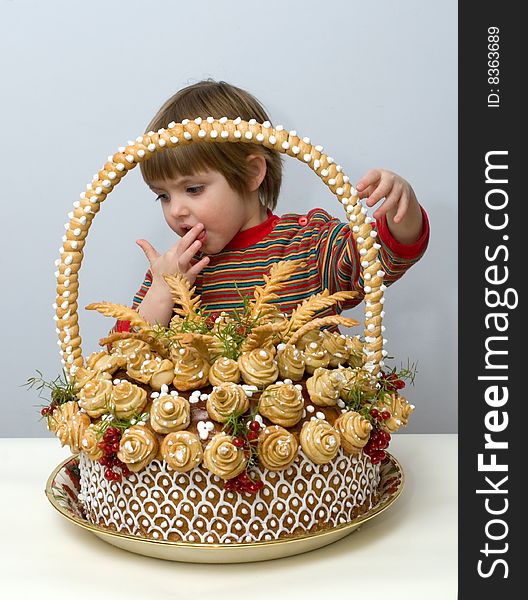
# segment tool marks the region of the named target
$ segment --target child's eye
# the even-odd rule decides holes
[[[166,194],[161,194],[156,197],[155,201],[164,201],[168,200],[168,198]]]
[[[186,188],[187,193],[191,194],[192,195],[196,195],[202,192],[204,188],[204,186],[202,185],[196,185],[194,186],[190,186]]]

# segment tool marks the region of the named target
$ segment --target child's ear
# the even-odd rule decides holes
[[[259,154],[252,154],[247,156],[248,168],[249,173],[248,184],[249,191],[256,191],[260,186],[267,172],[267,164],[265,158]]]

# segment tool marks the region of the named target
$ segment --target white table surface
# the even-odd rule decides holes
[[[456,599],[457,581],[457,436],[453,434],[396,434],[388,450],[398,459],[405,473],[405,483],[400,497],[384,512],[341,540],[312,552],[272,561],[225,565],[180,563],[141,556],[117,548],[65,519],[51,506],[44,493],[47,478],[58,464],[71,454],[55,439],[0,439],[1,458],[0,467],[1,481],[0,508],[3,524],[0,540],[0,589],[4,598],[71,599],[151,599],[234,600],[238,598],[277,600],[326,600],[340,594],[337,598],[447,600]]]

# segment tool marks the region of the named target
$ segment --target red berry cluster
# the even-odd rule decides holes
[[[369,439],[363,450],[370,458],[371,462],[374,464],[380,463],[386,456],[385,449],[388,447],[391,437],[390,433],[377,429],[375,429],[371,434]]]
[[[391,417],[391,413],[390,412],[386,410],[382,410],[381,412],[377,409],[376,408],[372,408],[369,412],[370,416],[374,419],[380,421],[387,420]]]
[[[263,488],[264,484],[260,479],[253,479],[246,469],[236,477],[225,482],[224,487],[225,491],[230,492],[236,491],[237,492],[242,493],[246,492],[252,494],[256,494]]]
[[[243,336],[247,336],[248,332],[248,327],[245,325],[241,323],[240,323],[235,326],[235,330],[236,334]]]
[[[232,442],[235,446],[239,448],[243,448],[248,451],[250,450],[250,444],[255,444],[258,439],[259,432],[261,427],[259,421],[251,421],[248,427],[249,431],[243,436],[237,435],[239,436],[234,437]]]
[[[216,312],[213,312],[205,319],[204,323],[207,328],[207,329],[212,330],[214,327],[216,320],[220,317],[220,313]]]
[[[236,477],[225,482],[224,489],[229,492],[236,491],[241,493],[246,492],[252,494],[256,494],[262,489],[264,484],[260,479],[251,477],[246,469]],[[261,426],[258,421],[251,421],[248,427],[249,431],[244,436],[238,435],[233,438],[232,442],[235,447],[244,449],[245,456],[249,459],[255,450],[255,446],[258,440],[259,433]]]
[[[115,427],[108,427],[103,436],[103,440],[97,445],[103,452],[103,456],[99,460],[100,465],[107,467],[104,474],[105,479],[109,481],[121,481],[122,476],[128,477],[131,473],[125,463],[118,459],[117,455],[120,445],[121,431]],[[121,473],[114,470],[116,467],[120,469]]]
[[[47,417],[52,415],[54,411],[59,406],[54,402],[52,402],[49,406],[43,407],[40,412],[43,417]]]
[[[382,374],[381,378],[384,386],[387,391],[396,391],[404,388],[406,384],[395,372],[386,373]]]

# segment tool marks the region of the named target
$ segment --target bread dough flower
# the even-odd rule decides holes
[[[206,468],[214,474],[223,479],[228,480],[233,478],[240,474],[246,467],[247,461],[243,449],[236,447],[232,442],[233,438],[223,432],[215,435],[208,444],[205,449],[203,463]]]
[[[278,377],[279,371],[277,363],[273,355],[269,350],[262,348],[256,348],[252,350],[244,353],[238,358],[238,363],[242,377],[245,383],[256,386],[261,389],[276,381]]]
[[[327,350],[321,345],[319,345],[315,342],[311,342],[306,347],[304,351],[305,355],[305,365],[306,371],[312,375],[317,368],[326,368],[329,364],[330,360],[330,356]]]
[[[147,384],[152,376],[152,372],[147,372],[143,370],[143,366],[149,362],[154,356],[152,352],[138,351],[128,355],[127,358],[126,371],[127,375],[136,381]]]
[[[209,416],[214,420],[224,424],[233,413],[242,414],[246,412],[249,406],[249,401],[247,395],[242,387],[234,383],[223,383],[213,388],[208,398],[206,406]]]
[[[68,445],[73,453],[79,453],[81,448],[81,440],[86,429],[90,424],[90,417],[84,412],[80,412],[79,404],[75,401],[70,401],[61,405],[54,410],[50,418],[50,428],[60,440],[62,446]]]
[[[227,382],[239,383],[240,379],[240,370],[237,361],[227,357],[220,357],[213,363],[209,372],[209,382],[214,386]]]
[[[73,373],[73,377],[74,391],[79,392],[85,384],[89,381],[96,379],[111,379],[111,373],[104,371],[98,371],[93,369],[89,369],[84,367],[77,367]]]
[[[390,394],[390,402],[378,405],[377,407],[380,413],[387,410],[390,414],[389,419],[384,419],[380,421],[380,428],[389,433],[393,433],[402,427],[407,425],[409,416],[413,411],[415,407],[406,400],[406,398],[397,394]]]
[[[156,457],[159,447],[157,438],[153,432],[146,426],[142,425],[135,425],[125,430],[120,441],[120,448],[117,454],[118,458],[127,465],[130,470],[134,472],[140,471]]]
[[[113,386],[111,398],[111,403],[117,417],[127,419],[131,417],[136,413],[140,412],[147,405],[147,394],[145,390],[127,380],[121,380]]]
[[[78,394],[79,402],[79,406],[85,410],[90,417],[97,418],[109,410],[113,388],[112,381],[107,378],[90,379],[83,387]]]
[[[299,444],[294,435],[282,427],[277,425],[273,425],[267,427],[260,432],[258,440],[258,455],[261,466],[273,471],[279,471],[287,469],[293,463],[297,456]]]
[[[330,356],[323,344],[324,338],[324,334],[319,329],[312,329],[303,335],[297,342],[297,347],[304,351],[305,366],[306,370],[311,375],[317,367],[327,368],[330,360]]]
[[[363,350],[363,344],[360,339],[358,335],[354,337],[347,337],[348,354],[347,363],[352,367],[360,367],[363,363],[363,359],[364,355]]]
[[[178,431],[167,434],[164,439],[161,446],[161,453],[168,466],[172,469],[178,472],[185,472],[189,471],[200,464],[203,459],[203,452],[201,443],[198,437],[190,431]]]
[[[290,379],[293,381],[300,381],[304,375],[305,369],[305,359],[304,352],[291,343],[278,348],[277,356],[277,360],[280,376],[285,379]]]
[[[141,371],[150,375],[148,382],[151,388],[157,391],[161,390],[162,385],[168,385],[173,381],[174,375],[174,364],[168,359],[162,359],[159,355],[144,362],[141,367]]]
[[[336,405],[340,395],[341,386],[344,381],[344,377],[340,373],[341,369],[335,369],[331,370],[323,368],[317,368],[311,377],[306,380],[306,387],[312,402],[318,406],[332,406]]]
[[[323,334],[321,330],[317,329],[312,329],[307,332],[298,340],[296,344],[298,348],[303,350],[311,343],[315,343],[319,346],[322,345],[323,339]]]
[[[334,427],[340,435],[341,439],[341,444],[345,451],[351,454],[358,454],[368,441],[372,427],[370,422],[355,411],[347,411],[339,416],[334,423]]]
[[[120,368],[124,367],[127,363],[125,358],[115,354],[109,354],[105,351],[97,352],[92,353],[87,359],[86,364],[87,368],[97,371],[105,371],[112,374]]]
[[[91,423],[84,431],[81,441],[80,448],[92,461],[98,461],[103,455],[103,451],[98,445],[101,440],[98,438],[97,431],[100,426],[100,424]]]
[[[300,435],[300,444],[305,454],[316,464],[325,464],[333,460],[339,451],[341,440],[340,435],[337,430],[333,427],[325,419],[311,419],[303,424]]]
[[[325,330],[323,332],[323,340],[322,344],[329,354],[329,366],[335,368],[343,364],[347,361],[349,354],[349,346],[346,337],[342,334]]]
[[[115,354],[129,358],[128,357],[133,354],[139,354],[143,355],[151,353],[150,346],[144,341],[133,338],[126,338],[113,342],[112,345],[111,354]]]
[[[275,424],[285,427],[290,427],[295,425],[302,417],[304,407],[304,403],[301,391],[294,384],[274,384],[267,387],[262,393],[259,402],[259,412]]]
[[[190,423],[190,405],[188,400],[183,397],[176,395],[163,394],[153,400],[150,412],[150,422],[153,429],[159,433],[164,433],[175,432],[187,428]]]
[[[210,365],[198,351],[192,347],[186,346],[185,347],[175,348],[171,349],[171,358],[174,364],[174,375],[173,384],[177,390],[182,391],[198,389],[208,384],[208,376]]]

